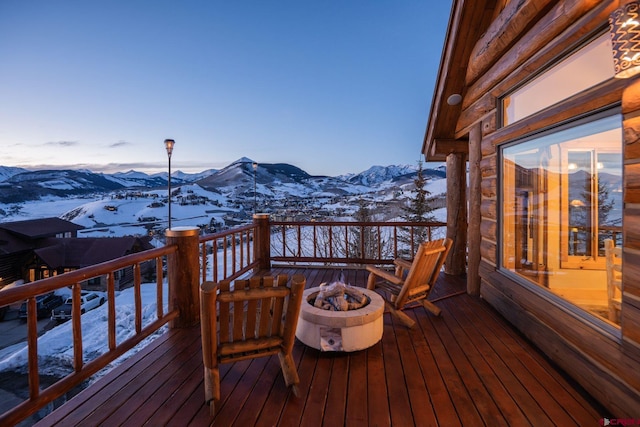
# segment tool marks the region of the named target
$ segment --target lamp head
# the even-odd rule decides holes
[[[252,165],[254,170],[257,170],[258,164],[257,162],[253,162]]]
[[[636,1],[632,1],[613,11],[609,17],[610,30],[615,76],[617,78],[629,78],[640,72],[640,44],[637,39],[637,35],[640,30],[640,2]]]
[[[173,139],[165,139],[164,142],[165,146],[168,156],[171,156],[175,142]]]

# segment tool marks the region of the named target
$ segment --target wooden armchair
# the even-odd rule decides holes
[[[215,407],[220,399],[220,383],[219,364],[278,354],[281,367],[286,385],[298,396],[299,377],[292,355],[296,327],[306,280],[303,275],[294,275],[291,281],[291,286],[287,286],[288,276],[280,275],[276,277],[254,277],[248,280],[236,280],[232,287],[229,281],[223,281],[219,283],[206,282],[201,285],[201,330],[204,371],[205,398],[211,409],[211,415],[215,415]]]
[[[619,324],[619,314],[621,310],[622,296],[622,248],[614,246],[614,241],[611,239],[604,240],[607,278],[608,313],[608,319]]]
[[[407,326],[411,328],[415,325],[414,321],[402,311],[409,304],[416,302],[422,305],[436,316],[440,315],[441,310],[427,299],[435,284],[441,268],[453,243],[450,238],[424,242],[419,247],[413,262],[398,258],[394,261],[395,267],[395,274],[372,266],[366,266],[369,273],[367,284],[368,290],[380,289],[385,292],[381,294],[385,300],[385,304],[393,314]]]

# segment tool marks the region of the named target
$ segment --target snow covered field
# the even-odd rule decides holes
[[[38,351],[40,370],[41,374],[61,377],[73,372],[73,338],[71,326],[71,322],[66,322],[57,325],[38,338]],[[83,348],[85,360],[91,360],[108,351],[107,303],[82,315],[82,326]],[[116,296],[116,338],[118,344],[122,342],[135,334],[135,309],[133,287],[119,292]],[[26,374],[28,357],[26,341],[0,350],[0,373],[4,371],[14,371]],[[143,327],[157,319],[156,312],[156,283],[150,283],[141,285]],[[55,292],[66,297],[71,295],[69,290],[65,289]],[[152,339],[164,331],[161,330],[147,339]],[[165,283],[164,295],[168,294]],[[131,351],[135,353],[136,349]]]

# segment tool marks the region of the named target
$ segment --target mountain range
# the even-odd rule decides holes
[[[415,176],[417,167],[408,165],[374,166],[362,172],[334,177],[324,176],[314,176],[295,166],[284,163],[260,163],[254,172],[252,159],[244,157],[219,170],[211,169],[195,174],[189,174],[178,171],[171,174],[172,187],[194,183],[209,191],[220,191],[231,188],[241,191],[252,191],[253,186],[260,185],[260,191],[273,195],[294,185],[297,193],[303,188],[314,194],[323,193],[338,195],[369,192],[371,187],[388,186],[411,182]],[[111,174],[97,173],[87,170],[30,170],[14,167],[0,166],[0,203],[19,203],[31,200],[36,200],[46,196],[64,197],[98,193],[105,193],[128,189],[151,189],[168,187],[168,173],[164,172],[151,175],[136,171],[120,172]],[[443,165],[432,169],[423,169],[423,175],[428,179],[444,178],[446,173]]]

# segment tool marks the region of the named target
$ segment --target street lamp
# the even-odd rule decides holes
[[[168,157],[168,228],[171,229],[171,157],[173,149],[175,142],[173,139],[165,139],[164,142]]]
[[[258,164],[257,162],[253,162],[252,164],[254,172],[254,215],[257,211],[257,172]]]

